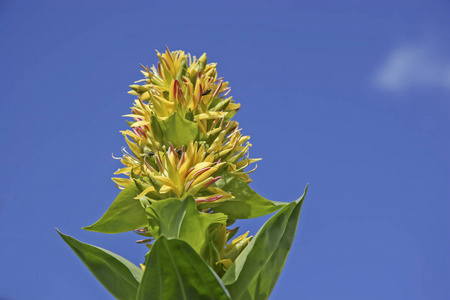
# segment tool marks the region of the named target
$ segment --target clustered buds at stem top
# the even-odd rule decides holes
[[[249,165],[259,160],[249,158],[248,151],[251,145],[248,141],[250,136],[243,136],[237,122],[231,119],[240,107],[229,95],[230,88],[223,78],[217,78],[216,64],[207,64],[205,53],[198,59],[181,51],[170,52],[167,48],[164,54],[157,52],[159,60],[158,67],[143,67],[145,78],[136,82],[141,84],[130,85],[132,89],[129,93],[138,97],[131,109],[132,114],[124,115],[133,119],[129,123],[131,130],[122,131],[131,153],[124,150],[121,160],[125,167],[118,170],[115,174],[125,174],[128,178],[112,178],[121,190],[131,183],[134,175],[145,180],[147,187],[139,197],[146,197],[149,202],[175,197],[181,198],[192,194],[199,202],[218,201],[225,201],[233,197],[228,192],[210,186],[222,169],[248,183],[252,181],[248,175],[252,171],[244,171]],[[165,121],[172,125],[196,124],[194,141],[171,142],[164,129]],[[201,176],[197,172],[210,168]]]

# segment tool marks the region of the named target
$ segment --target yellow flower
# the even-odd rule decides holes
[[[195,198],[197,203],[224,201],[234,197],[225,191],[211,185],[222,177],[217,175],[226,163],[220,160],[214,160],[214,154],[206,151],[204,145],[200,145],[196,142],[191,142],[186,149],[184,147],[176,150],[171,144],[167,150],[164,146],[161,151],[151,152],[143,157],[142,162],[130,154],[126,152],[122,161],[127,167],[118,170],[115,174],[124,174],[132,177],[131,172],[140,177],[142,183],[145,187],[142,192],[135,199],[146,197],[150,202],[168,198],[176,198],[183,199],[191,194]],[[120,179],[112,178],[119,185],[121,185]],[[127,187],[126,184],[121,187]]]
[[[157,67],[148,68],[142,66],[144,70],[142,72],[146,78],[138,81],[135,83],[146,82],[142,85],[135,84],[130,86],[132,89],[129,93],[140,97],[135,101],[135,106],[140,106],[139,103],[147,102],[150,110],[154,112],[157,117],[168,117],[176,111],[184,118],[190,110],[193,114],[195,120],[205,134],[208,126],[207,120],[213,120],[221,117],[229,113],[232,115],[240,108],[240,104],[235,104],[231,97],[227,97],[231,89],[228,86],[228,82],[224,82],[222,78],[217,78],[216,64],[207,64],[206,54],[203,54],[198,60],[182,51],[178,51],[170,52],[166,47],[166,52],[162,54],[157,52],[159,60]]]

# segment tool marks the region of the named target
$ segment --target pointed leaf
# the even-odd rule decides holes
[[[125,232],[146,226],[147,226],[147,219],[144,208],[142,206],[139,200],[134,199],[140,192],[134,182],[120,192],[117,197],[106,212],[104,214],[97,222],[92,225],[82,228],[89,231],[93,231],[111,234]]]
[[[175,147],[180,147],[184,145],[188,145],[191,141],[195,140],[198,133],[198,127],[197,123],[182,118],[178,112],[175,112],[169,117],[163,120],[162,120],[155,116],[153,116],[151,120],[152,124],[152,129],[159,134],[154,136],[156,137],[157,141],[165,145],[169,145],[169,141]],[[158,135],[160,137],[158,140]]]
[[[143,274],[142,270],[124,258],[107,250],[81,242],[67,235],[63,234],[57,230],[62,238],[73,250],[91,272],[110,293],[116,298],[120,300],[134,300],[136,297],[138,287]]]
[[[266,222],[243,252],[238,257],[235,262],[225,274],[222,279],[230,293],[233,300],[263,300],[268,298],[276,283],[286,260],[288,254],[294,238],[303,201],[306,194],[307,187],[304,194],[296,201],[289,204],[281,210]]]
[[[151,250],[146,261],[144,274],[138,290],[137,300],[171,300],[175,299],[186,300],[230,300],[228,292],[218,277],[196,252],[186,242],[176,239],[168,239],[163,236],[156,241]]]
[[[148,228],[153,237],[157,238],[162,235],[169,237],[177,238],[185,241],[199,253],[206,240],[206,232],[210,225],[216,223],[226,223],[227,217],[221,213],[211,214],[199,212],[196,207],[194,197],[188,196],[185,200],[173,199],[161,200],[154,203],[146,209],[147,214],[149,218],[148,223]]]
[[[247,183],[232,175],[225,171],[220,174],[222,178],[215,183],[216,186],[223,190],[232,194],[234,198],[222,202],[212,203],[206,203],[198,206],[200,209],[205,208],[212,208],[216,212],[220,212],[226,214],[231,219],[241,219],[254,218],[272,213],[289,204],[284,202],[277,202],[269,200],[261,196],[249,187]]]

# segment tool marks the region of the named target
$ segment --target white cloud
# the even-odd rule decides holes
[[[436,49],[426,43],[403,46],[395,48],[386,58],[375,75],[374,80],[374,84],[378,87],[386,90],[395,91],[403,91],[414,87],[431,88],[441,87],[440,88],[450,89],[450,60],[437,53]]]

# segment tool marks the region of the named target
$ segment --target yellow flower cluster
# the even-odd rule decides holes
[[[145,188],[138,197],[146,197],[150,202],[173,197],[181,199],[189,194],[195,197],[197,203],[223,201],[232,198],[232,194],[211,185],[221,178],[219,173],[225,171],[230,173],[248,183],[250,179],[245,168],[260,159],[252,159],[248,158],[249,136],[243,136],[239,128],[239,124],[231,119],[240,107],[229,95],[230,88],[223,78],[218,78],[215,63],[207,64],[206,53],[197,59],[181,51],[170,52],[167,48],[163,54],[157,52],[159,60],[157,67],[150,68],[142,66],[145,78],[136,82],[129,93],[138,97],[135,101],[130,114],[124,116],[133,118],[129,123],[131,130],[122,131],[131,153],[123,149],[123,156],[120,161],[126,166],[118,170],[115,174],[125,174],[128,178],[112,178],[121,189],[132,183],[133,176],[145,179]],[[176,145],[162,139],[159,135],[157,123],[167,122],[178,117],[182,125],[194,126],[196,130],[195,140],[183,145]],[[173,131],[181,128],[172,128]]]

